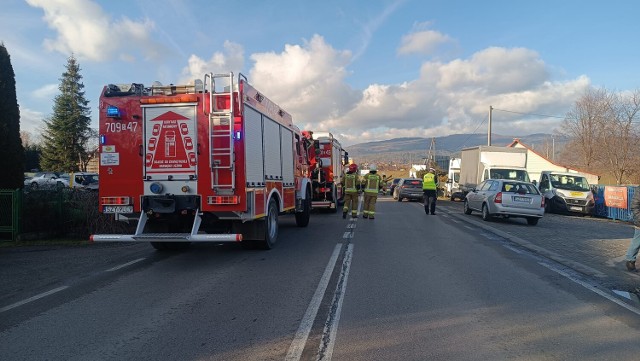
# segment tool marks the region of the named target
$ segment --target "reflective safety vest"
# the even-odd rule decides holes
[[[358,178],[357,174],[353,173],[346,173],[344,177],[344,187],[345,193],[357,193],[357,178]]]
[[[365,182],[365,187],[364,192],[367,193],[378,193],[381,180],[381,176],[377,174],[369,173],[364,176]]]
[[[435,176],[433,173],[426,173],[423,177],[423,190],[437,190]]]

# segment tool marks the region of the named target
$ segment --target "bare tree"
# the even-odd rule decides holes
[[[597,165],[600,154],[598,150],[601,142],[601,136],[604,124],[609,116],[611,94],[605,89],[601,89],[589,88],[585,93],[575,104],[573,109],[569,111],[563,123],[563,127],[564,133],[573,139],[573,151],[579,150],[581,163],[576,165],[587,169],[591,169]]]
[[[640,89],[633,92],[625,94],[623,93],[615,94],[610,97],[609,110],[610,118],[603,125],[602,143],[601,150],[603,167],[614,175],[617,184],[624,184],[637,170],[637,163],[640,147],[638,143],[639,135],[637,122],[640,115]]]

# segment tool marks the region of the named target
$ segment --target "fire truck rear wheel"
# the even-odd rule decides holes
[[[267,215],[264,220],[265,223],[264,228],[265,232],[263,244],[263,249],[272,249],[275,245],[277,241],[278,231],[278,208],[274,199],[270,199],[267,209]]]
[[[295,213],[296,226],[300,227],[305,227],[309,224],[311,209],[311,195],[309,190],[307,189],[305,196],[305,199],[303,203],[303,212]]]

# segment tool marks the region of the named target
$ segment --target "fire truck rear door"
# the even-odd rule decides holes
[[[143,106],[144,128],[144,177],[145,183],[159,182],[164,188],[164,193],[180,194],[180,188],[187,184],[192,191],[197,192],[197,170],[196,166],[198,162],[196,124],[197,104],[173,104],[169,106],[163,105],[155,105]],[[152,194],[147,183],[145,189],[145,195]]]

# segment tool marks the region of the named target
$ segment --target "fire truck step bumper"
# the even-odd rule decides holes
[[[330,201],[312,201],[312,208],[335,208],[335,203]]]
[[[90,236],[90,241],[95,242],[179,242],[237,242],[242,241],[242,234],[200,234],[178,233],[145,233],[137,235],[109,234],[96,234]]]

